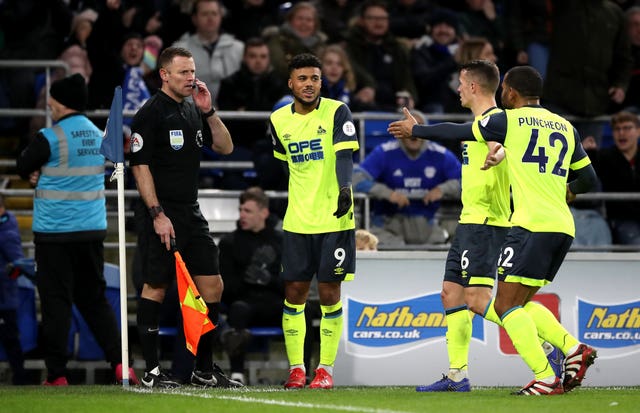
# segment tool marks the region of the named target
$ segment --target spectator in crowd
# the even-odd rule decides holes
[[[612,1],[618,5],[621,9],[626,11],[632,7],[637,5],[637,0],[610,0]]]
[[[357,89],[354,97],[368,106],[370,110],[391,111],[397,111],[397,103],[396,94],[400,92],[408,95],[409,106],[413,107],[416,96],[416,90],[410,69],[408,50],[389,30],[389,13],[385,2],[380,0],[366,0],[361,6],[357,21],[349,31],[346,43],[346,49],[354,69],[357,85]]]
[[[630,53],[630,45],[623,12],[616,4],[608,0],[553,0],[553,28],[550,44],[550,53],[544,86],[543,105],[556,113],[588,118],[611,113],[612,105],[619,105],[624,101],[631,74],[632,61]],[[600,147],[604,123],[586,120],[574,123],[582,139],[593,137]]]
[[[17,385],[26,384],[26,376],[24,366],[24,357],[19,339],[20,335],[17,322],[18,314],[18,289],[16,279],[12,277],[7,270],[7,266],[14,261],[23,257],[20,233],[16,217],[5,208],[4,196],[0,193],[0,342],[4,348],[12,373],[12,384]]]
[[[350,0],[320,0],[316,2],[320,17],[321,30],[328,36],[327,44],[342,43],[345,41],[350,23],[352,19],[357,13],[356,9],[358,1]]]
[[[222,23],[225,30],[233,34],[240,40],[244,42],[252,38],[260,37],[264,29],[277,24],[277,4],[276,0],[228,0],[224,2],[228,12],[227,16]]]
[[[369,231],[364,229],[358,229],[355,234],[356,240],[356,250],[376,251],[378,246],[379,241],[378,237]]]
[[[128,0],[124,1],[120,0],[123,10],[122,14],[123,18],[123,23],[128,30],[138,32],[144,37],[151,35],[159,35],[162,31],[164,25],[162,15],[166,2],[152,2],[144,0]]]
[[[272,63],[277,74],[285,80],[288,76],[288,64],[292,57],[298,54],[305,53],[317,54],[326,43],[328,37],[320,29],[320,22],[317,9],[313,3],[306,1],[302,1],[294,4],[287,13],[285,21],[281,26],[268,28],[262,33],[268,45],[271,53]]]
[[[111,365],[118,381],[122,381],[121,347],[119,330],[114,313],[105,297],[103,244],[107,227],[104,188],[104,158],[99,152],[103,132],[81,113],[86,109],[88,90],[84,79],[79,73],[52,83],[49,102],[55,126],[41,130],[17,159],[17,170],[22,178],[36,184],[33,219],[34,242],[36,247],[37,284],[41,308],[45,358],[47,373],[45,385],[64,386],[68,384],[66,376],[67,345],[72,316],[72,303],[76,305]],[[139,383],[131,368],[129,374],[131,383]],[[72,138],[82,135],[82,139]]]
[[[282,233],[274,228],[279,220],[269,214],[269,197],[258,187],[251,187],[240,195],[240,215],[237,229],[223,237],[220,242],[220,271],[225,287],[222,301],[227,307],[227,322],[230,328],[222,334],[221,339],[230,361],[231,379],[245,383],[244,366],[246,349],[250,339],[249,326],[280,326],[282,319],[282,303],[284,299],[284,285],[279,277],[282,246]]]
[[[397,37],[406,39],[410,41],[422,37],[425,31],[425,27],[429,24],[430,18],[437,8],[436,2],[432,0],[396,0],[390,2],[389,10],[390,16],[390,31]]]
[[[2,44],[0,48],[0,60],[55,60],[63,50],[65,37],[69,34],[73,15],[63,0],[55,0],[43,2],[38,0],[22,0],[20,1],[3,1],[0,5],[0,32],[2,36]],[[41,70],[29,67],[0,70],[0,107],[7,108],[34,108],[36,103],[37,94],[32,92],[36,89],[36,76]],[[19,149],[25,148],[29,140],[29,118],[18,117],[14,119],[0,118],[0,131],[4,130],[8,133],[21,138]]]
[[[192,51],[199,79],[205,82],[215,101],[219,92],[221,80],[239,70],[242,62],[244,47],[243,41],[236,39],[233,35],[221,32],[221,25],[224,15],[224,11],[221,0],[195,0],[192,13],[192,21],[195,29],[194,33],[186,33],[173,45]]]
[[[631,76],[628,88],[625,95],[625,99],[622,105],[625,111],[629,111],[640,114],[640,6],[633,6],[628,9],[625,14],[627,23],[628,34],[631,46],[631,54],[633,61],[631,72]]]
[[[453,153],[436,143],[415,138],[409,139],[393,140],[377,146],[354,171],[354,191],[367,193],[376,201],[372,207],[371,232],[378,236],[381,245],[401,246],[408,244],[434,244],[443,243],[448,239],[448,235],[439,225],[434,218],[442,198],[459,199],[460,194],[461,164]],[[423,124],[425,119],[417,112],[413,114]]]
[[[318,56],[322,63],[322,74],[323,72],[321,96],[341,101],[348,105],[352,111],[360,111],[366,106],[356,99],[354,93],[356,86],[356,80],[352,65],[344,49],[338,45],[329,45],[323,49]]]
[[[461,65],[468,63],[474,60],[486,60],[495,63],[498,61],[492,45],[486,38],[478,37],[470,37],[463,40],[456,52],[455,56],[455,60]]]
[[[288,92],[284,79],[275,72],[271,64],[270,52],[263,38],[252,38],[246,42],[242,66],[239,71],[222,80],[218,100],[219,108],[223,110],[246,111],[270,111],[274,104]],[[279,175],[280,171],[274,171],[272,166],[273,160],[271,143],[267,136],[268,132],[267,122],[263,120],[232,119],[227,122],[228,129],[234,138],[234,152],[226,156],[219,156],[215,158],[224,161],[253,161],[257,176],[258,184],[263,184],[275,175]],[[244,176],[244,170],[225,170],[219,186],[230,189],[243,189],[250,185],[250,180]]]
[[[194,0],[172,0],[164,2],[164,7],[161,11],[159,20],[162,24],[158,34],[162,41],[163,45],[171,45],[181,37],[184,33],[189,32],[192,28],[192,13]],[[165,24],[168,20],[171,24]]]
[[[508,64],[529,65],[535,68],[543,78],[546,78],[546,69],[549,56],[549,43],[552,26],[551,22],[552,2],[545,0],[511,0],[504,3],[504,21],[506,25],[505,48],[516,55],[512,58],[505,59]]]
[[[270,111],[275,103],[288,92],[284,78],[276,74],[272,67],[269,49],[263,39],[256,37],[246,41],[243,60],[240,70],[222,80],[218,97],[218,105],[221,110],[244,111]],[[244,160],[252,160],[252,153],[259,153],[268,152],[267,156],[272,157],[272,150],[270,142],[267,138],[268,128],[266,120],[240,120],[227,120],[227,126],[234,140],[234,152],[243,152],[242,156]]]
[[[487,39],[491,42],[495,52],[500,58],[502,54],[504,46],[504,24],[500,15],[497,11],[493,0],[466,0],[466,5],[465,9],[459,12],[460,30],[462,37],[483,37]]]
[[[606,246],[612,244],[612,236],[610,227],[604,217],[604,203],[601,201],[573,201],[569,207],[576,227],[574,239],[572,243],[572,248],[588,246]],[[574,174],[570,172],[569,179],[573,178]]]
[[[609,148],[597,149],[593,146],[587,148],[587,152],[592,160],[604,192],[640,192],[640,156],[638,150],[638,140],[640,136],[640,121],[637,115],[632,113],[623,111],[613,115],[611,121],[613,133],[614,146]],[[627,200],[629,201],[605,201],[606,214],[612,233],[614,244],[631,245],[640,245],[640,201]]]
[[[70,34],[65,42],[64,48],[58,59],[63,61],[68,64],[70,74],[79,73],[89,82],[93,69],[87,51],[87,40],[91,33],[93,28],[93,24],[97,18],[97,14],[93,9],[88,9],[74,16]],[[30,125],[29,136],[33,136],[42,128],[46,126],[46,120],[45,116],[35,116],[30,119]],[[42,80],[42,86],[39,91],[36,103],[35,108],[40,109],[45,109],[47,104],[46,97],[46,89],[44,73],[37,78]],[[65,77],[65,71],[61,68],[53,71],[50,80],[51,82]]]
[[[430,22],[430,36],[424,36],[411,51],[411,72],[418,91],[418,108],[426,113],[461,112],[458,95],[456,91],[456,85],[458,66],[455,56],[458,45],[457,29],[458,25],[457,17],[452,11],[440,10],[433,15]]]
[[[89,108],[96,109],[110,109],[115,86],[121,86],[123,90],[123,110],[136,110],[140,108],[155,90],[151,89],[145,80],[142,65],[144,54],[143,36],[139,33],[127,30],[122,22],[122,14],[119,7],[119,1],[107,2],[106,8],[99,13],[87,42],[87,50],[93,71],[89,81]],[[125,124],[130,124],[131,118],[125,118]],[[98,126],[103,126],[105,120],[101,120]]]
[[[87,41],[93,29],[93,25],[97,19],[98,15],[93,9],[87,9],[82,12],[74,16],[70,34],[65,43],[65,47],[59,58],[65,61],[69,64],[71,73],[81,73],[88,83],[93,70],[87,52]]]

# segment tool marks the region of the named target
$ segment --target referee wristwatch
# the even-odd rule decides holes
[[[152,218],[153,219],[157,218],[160,214],[161,213],[165,212],[164,211],[162,207],[158,205],[159,206],[153,206],[149,208],[149,212]]]
[[[216,111],[213,105],[212,105],[211,109],[207,112],[202,113],[201,115],[203,119],[206,119],[212,116]]]

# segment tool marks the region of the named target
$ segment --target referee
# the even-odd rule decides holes
[[[317,277],[321,311],[320,362],[309,388],[329,389],[333,387],[333,369],[343,324],[342,304],[340,298],[342,281],[353,279],[355,270],[355,226],[353,217],[351,184],[353,167],[352,154],[359,146],[350,110],[343,102],[319,97],[321,86],[321,63],[315,55],[299,54],[290,61],[288,85],[294,97],[294,102],[273,112],[270,118],[270,124],[275,158],[286,162],[289,171],[288,204],[283,223],[284,236],[283,241],[282,276],[285,283],[285,298],[282,324],[290,367],[289,377],[284,386],[288,389],[304,388],[306,381],[306,373],[304,364],[305,306],[312,278]]]
[[[140,196],[144,202],[139,204],[135,212],[138,234],[138,245],[142,259],[142,275],[143,287],[138,305],[137,322],[146,369],[142,382],[147,387],[171,388],[180,385],[160,370],[158,352],[159,343],[158,328],[160,308],[168,286],[175,278],[175,263],[170,241],[174,239],[209,310],[209,317],[215,326],[218,322],[219,308],[223,285],[219,272],[218,250],[197,202],[198,180],[202,147],[207,145],[220,154],[230,154],[234,148],[228,129],[215,113],[211,95],[204,82],[195,78],[195,65],[191,52],[183,48],[169,47],[162,52],[158,59],[159,72],[162,83],[162,88],[139,109],[132,122],[131,151],[130,162]],[[213,330],[200,337],[191,384],[207,387],[238,387],[242,385],[227,378],[212,359]]]

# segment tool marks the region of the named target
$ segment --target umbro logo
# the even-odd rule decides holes
[[[403,173],[401,169],[396,169],[393,174],[393,176],[403,176]]]
[[[317,130],[317,134],[319,135],[326,134],[326,130],[320,125],[319,125]]]
[[[282,139],[284,140],[282,141],[287,141],[291,139],[291,135],[289,134],[284,134]]]

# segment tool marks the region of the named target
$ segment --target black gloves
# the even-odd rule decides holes
[[[352,204],[351,193],[350,187],[341,187],[339,193],[337,205],[337,208],[333,215],[337,218],[341,218],[343,216],[348,212]]]

